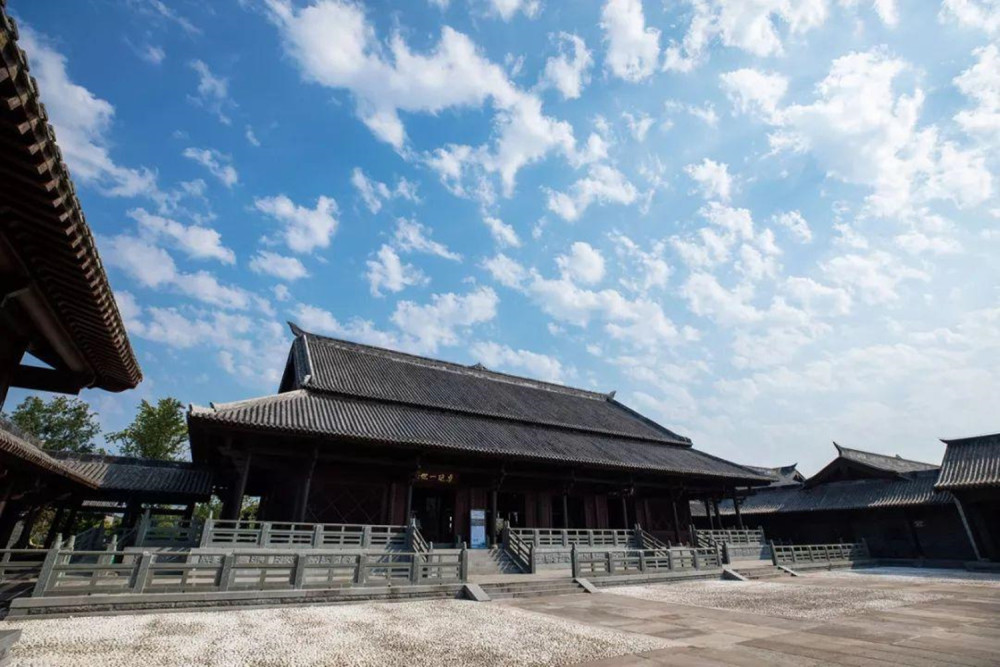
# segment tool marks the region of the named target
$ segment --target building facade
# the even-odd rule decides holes
[[[732,494],[736,488],[766,481],[761,474],[693,449],[690,441],[624,406],[612,396],[490,371],[479,365],[466,366],[310,334],[293,325],[294,341],[277,395],[192,409],[188,415],[193,460],[213,468],[224,503],[223,518],[234,518],[245,496],[260,498],[260,518],[281,521],[402,524],[415,519],[427,539],[440,543],[470,542],[470,517],[484,516],[492,539],[501,520],[520,527],[627,528],[637,523],[666,540],[687,540],[689,498]]]

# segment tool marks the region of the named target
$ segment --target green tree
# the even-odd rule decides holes
[[[164,460],[178,460],[187,448],[188,432],[182,403],[177,398],[160,398],[155,405],[145,400],[141,400],[136,417],[130,425],[121,431],[109,434],[106,439],[111,442],[118,442],[121,446],[121,452],[125,455]]]
[[[89,405],[80,399],[63,396],[54,397],[47,402],[36,396],[29,396],[9,416],[10,421],[21,430],[43,441],[45,448],[54,451],[66,451],[84,453],[93,452],[95,448],[93,442],[101,433],[96,413],[92,412]]]

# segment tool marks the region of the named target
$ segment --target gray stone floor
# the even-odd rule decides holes
[[[640,666],[669,665],[903,665],[918,667],[937,665],[1000,665],[1000,580],[957,576],[936,577],[929,571],[900,573],[900,577],[884,571],[875,575],[857,572],[827,573],[761,582],[738,583],[725,595],[717,583],[637,587],[644,591],[613,589],[598,595],[516,600],[502,603],[584,624],[670,640],[670,647],[583,663],[590,667],[609,665]],[[815,597],[814,613],[808,613],[806,601],[815,593],[823,593]],[[790,606],[781,605],[783,599],[794,601]]]

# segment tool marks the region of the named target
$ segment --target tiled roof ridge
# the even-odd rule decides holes
[[[932,469],[940,467],[936,464],[905,458],[897,454],[891,455],[854,448],[846,447],[834,442],[834,444],[841,456],[846,452],[850,453],[846,458],[850,458],[851,453],[856,453],[889,461],[902,462],[915,464],[923,466],[927,466],[927,469]]]
[[[1000,433],[995,432],[991,433],[985,433],[969,436],[965,436],[958,438],[940,438],[939,440],[943,443],[950,446],[955,445],[960,446],[980,442],[987,439],[994,438],[1000,441]]]
[[[98,452],[47,452],[59,461],[78,462],[97,462],[140,465],[148,467],[156,467],[186,469],[202,469],[199,465],[190,461],[178,461],[97,453]]]
[[[448,361],[323,335],[305,331],[296,325],[289,323],[297,337],[301,335],[306,342],[305,346],[310,368],[312,364],[308,349],[310,340],[326,345],[354,350],[362,353],[429,368],[495,381],[585,398],[592,400],[613,401],[613,393],[603,393],[488,369],[479,363],[470,366]]]
[[[348,393],[307,387],[299,390],[247,399],[228,403],[212,403],[208,408],[191,404],[189,412],[192,416],[204,415],[208,416],[246,406],[289,400],[309,394],[313,395],[338,397],[360,402],[368,401],[401,406],[418,409],[454,413],[555,429],[617,437],[675,447],[692,448],[691,441],[680,436],[676,439],[658,438],[630,433],[542,420],[527,419],[509,415],[463,409],[452,406],[412,402],[354,393]]]

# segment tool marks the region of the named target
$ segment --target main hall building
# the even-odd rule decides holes
[[[277,395],[190,409],[189,424],[193,460],[214,470],[216,487],[224,499],[223,519],[236,518],[245,496],[260,497],[259,517],[264,520],[336,523],[401,524],[416,519],[426,540],[449,544],[470,541],[470,515],[484,516],[488,535],[495,536],[497,518],[515,527],[630,528],[637,523],[660,538],[677,542],[688,541],[689,500],[730,497],[739,489],[770,481],[760,473],[694,449],[690,440],[630,409],[609,395],[491,371],[479,365],[466,366],[311,334],[291,325],[295,337]]]

